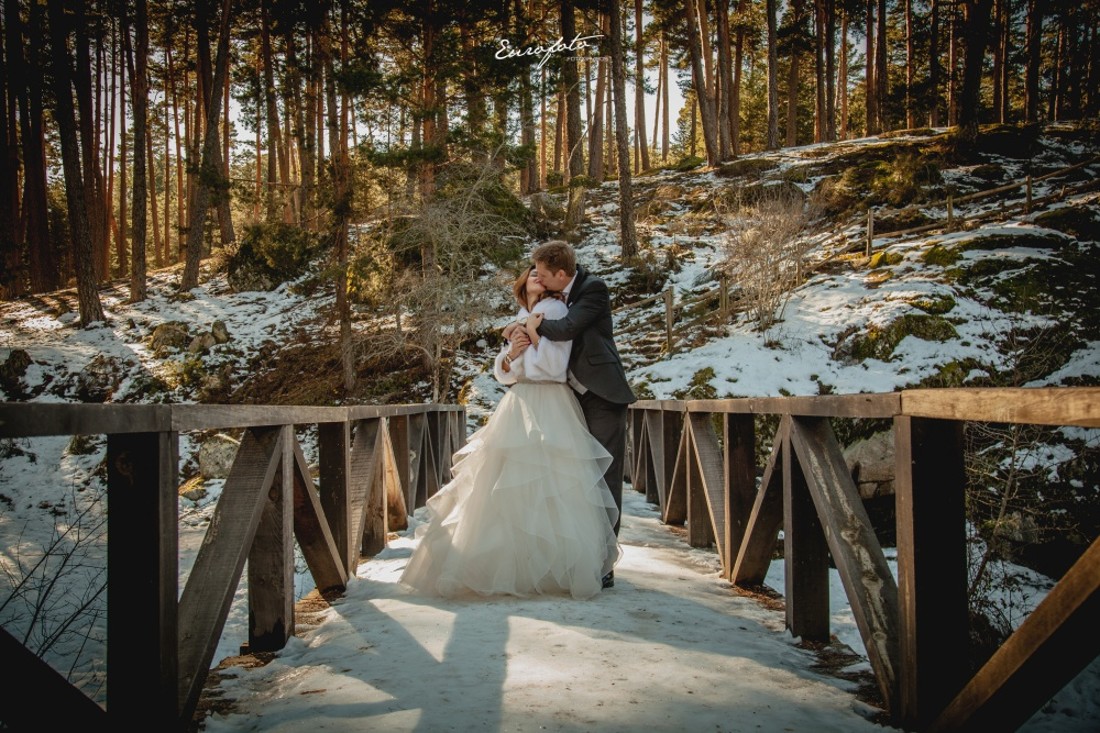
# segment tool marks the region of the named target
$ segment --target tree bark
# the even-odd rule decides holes
[[[930,127],[940,127],[940,98],[939,91],[941,71],[939,56],[939,16],[940,0],[931,0],[929,24],[929,110],[928,123]]]
[[[848,16],[847,10],[842,10],[841,21],[841,49],[838,73],[838,98],[840,127],[838,135],[841,140],[848,139],[848,120],[849,116],[848,99]]]
[[[18,100],[23,161],[23,238],[27,259],[31,292],[44,292],[56,289],[60,283],[58,246],[50,235],[49,226],[43,102],[45,82],[43,74],[44,59],[43,18],[44,7],[39,3],[33,3],[29,9],[27,29],[27,55],[25,59],[9,45],[10,58],[18,62],[27,80],[26,88],[20,87]],[[18,19],[18,4],[16,0],[5,0],[5,15],[11,30]]]
[[[130,285],[130,301],[135,302],[145,300],[147,296],[146,276],[147,272],[146,251],[147,223],[147,162],[148,142],[147,117],[148,113],[147,82],[148,35],[147,0],[135,0],[135,48],[136,57],[131,76],[132,100],[134,116],[134,139],[133,224],[132,262]],[[129,34],[128,27],[124,32],[128,40]]]
[[[875,70],[874,38],[875,24],[874,20],[875,8],[875,0],[866,0],[866,37],[865,56],[866,61],[865,82],[866,118],[865,129],[866,135],[875,135],[880,131],[878,110],[877,85],[875,81],[876,69]]]
[[[638,247],[634,219],[632,196],[632,187],[625,93],[625,65],[623,57],[623,43],[622,22],[617,3],[610,2],[610,21],[615,117],[619,167],[619,187],[621,250],[621,257],[624,261],[636,256]]]
[[[1027,58],[1025,88],[1025,122],[1033,123],[1038,121],[1040,95],[1039,86],[1041,60],[1041,43],[1044,8],[1045,3],[1041,0],[1028,0],[1027,17]]]
[[[573,181],[584,173],[579,82],[576,60],[566,56],[563,61],[563,79],[566,91],[566,133],[568,152],[568,167],[567,178],[569,185],[569,200],[565,224],[566,236],[572,236],[579,227],[584,217],[586,188]],[[573,0],[561,0],[560,6],[562,38],[571,40],[576,36]]]
[[[730,112],[731,146],[733,156],[740,155],[740,124],[741,90],[744,44],[746,31],[744,13],[746,12],[748,0],[739,0],[736,12],[736,28],[733,62],[733,77]]]
[[[698,25],[696,21],[698,14],[695,0],[685,0],[685,15],[687,23],[688,42],[693,76],[693,84],[699,105],[708,165],[715,166],[720,162],[720,151],[718,146],[717,121],[713,97],[708,92]]]
[[[196,184],[195,206],[191,212],[187,240],[186,260],[180,286],[181,292],[197,288],[200,261],[202,253],[203,225],[213,198],[213,181],[220,179],[220,168],[217,164],[218,157],[218,126],[222,96],[213,92],[206,113],[206,127],[201,162],[202,174]],[[220,23],[218,46],[212,88],[220,90],[225,80],[228,62],[231,0],[223,0]]]
[[[260,7],[261,20],[260,27],[261,53],[261,63],[263,67],[263,89],[268,135],[268,159],[266,205],[266,217],[268,221],[275,221],[281,216],[285,222],[291,213],[279,200],[289,180],[287,153],[281,137],[281,127],[276,98],[273,57],[270,36],[270,21],[267,4],[270,0],[261,0]]]
[[[916,112],[914,102],[914,67],[916,62],[913,32],[913,15],[912,0],[904,0],[904,14],[906,45],[906,61],[905,74],[906,78],[905,97],[906,129],[912,129],[916,127]]]
[[[643,37],[643,0],[635,0],[636,49],[635,90],[636,101],[634,127],[639,146],[641,159],[640,170],[647,170],[651,167],[649,151],[646,140],[644,53],[645,49]],[[617,3],[612,3],[612,8],[617,7]],[[729,0],[721,0],[722,4]]]
[[[719,134],[719,152],[722,160],[727,160],[733,157],[733,135],[731,121],[731,111],[733,90],[732,49],[730,33],[729,4],[730,0],[716,0],[715,6],[718,29],[718,72],[720,95],[718,100],[717,119]]]
[[[963,4],[964,18],[964,35],[967,40],[965,54],[963,88],[960,96],[959,119],[960,141],[971,143],[976,139],[978,131],[982,66],[987,41],[992,0],[965,0]]]
[[[73,99],[72,71],[69,65],[69,21],[65,17],[64,0],[49,0],[48,7],[51,42],[51,69],[53,77],[56,120],[61,147],[67,205],[72,239],[74,263],[76,273],[81,326],[86,327],[95,322],[105,321],[105,317],[99,298],[93,260],[92,245],[81,168],[81,157]]]
[[[772,150],[779,148],[778,115],[778,59],[776,19],[776,0],[766,0],[767,31],[768,75],[768,108],[767,149]]]
[[[25,84],[22,65],[18,60],[22,57],[22,34],[18,27],[19,19],[10,15],[14,3],[8,2],[5,7],[4,33],[0,38],[0,143],[3,147],[3,165],[0,171],[0,300],[8,300],[20,297],[26,292],[26,271],[23,265],[22,241],[18,229],[20,203],[18,186],[19,178],[18,138],[16,132],[17,86],[21,87]],[[19,76],[9,75],[12,69],[17,70]]]
[[[877,18],[878,29],[876,41],[876,71],[875,76],[877,104],[877,127],[880,132],[888,130],[890,127],[887,115],[886,102],[888,95],[888,78],[887,31],[886,10],[887,0],[879,0]]]
[[[790,61],[789,68],[786,131],[786,145],[793,148],[797,143],[798,102],[800,83],[800,64],[802,52],[801,39],[804,22],[804,0],[791,0],[790,11],[793,17],[791,25],[792,29]]]
[[[603,149],[604,117],[604,104],[605,96],[608,92],[606,81],[610,74],[609,67],[601,57],[596,63],[596,87],[592,114],[588,134],[588,176],[598,183],[605,181],[605,173]],[[605,19],[601,18],[601,29]]]

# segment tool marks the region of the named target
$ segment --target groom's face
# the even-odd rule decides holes
[[[548,266],[542,262],[536,262],[535,265],[537,277],[542,285],[549,290],[560,291],[569,283],[570,278],[563,269],[552,272]]]

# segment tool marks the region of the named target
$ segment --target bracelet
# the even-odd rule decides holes
[[[510,366],[512,362],[512,358],[510,355],[510,353],[506,353],[502,362],[506,365]]]

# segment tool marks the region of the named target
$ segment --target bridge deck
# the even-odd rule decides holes
[[[785,631],[782,606],[736,591],[721,577],[714,549],[692,549],[674,529],[662,524],[656,508],[627,486],[616,587],[588,601],[554,598],[465,601],[423,599],[405,594],[396,581],[415,542],[405,536],[392,540],[380,556],[362,565],[343,597],[311,618],[300,618],[298,637],[264,667],[231,666],[211,678],[199,709],[217,704],[203,722],[206,731],[470,731],[585,731],[894,730],[871,721],[880,711],[860,698],[857,684],[815,668],[821,659],[815,651],[802,647]],[[866,674],[864,688],[874,695],[874,681]]]

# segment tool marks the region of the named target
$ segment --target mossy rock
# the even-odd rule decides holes
[[[901,263],[905,258],[901,253],[885,250],[881,250],[871,255],[868,266],[872,269],[889,266],[894,266]]]
[[[956,263],[963,255],[955,248],[936,243],[923,254],[921,258],[924,263],[928,265],[932,265],[946,268]]]
[[[752,158],[744,158],[720,164],[714,174],[724,177],[745,177],[750,176],[758,178],[764,173],[777,167],[779,162],[767,158],[756,157]]]
[[[932,223],[933,219],[915,207],[910,206],[896,212],[876,215],[874,219],[874,233],[887,233],[911,229]]]
[[[970,175],[981,179],[988,182],[999,182],[1005,179],[1006,172],[1003,166],[995,163],[986,163],[975,166],[970,172]]]
[[[924,312],[933,315],[942,315],[949,312],[954,309],[957,304],[956,300],[952,296],[945,295],[943,296],[922,298],[912,301],[910,303]]]
[[[319,234],[296,226],[276,222],[254,224],[246,227],[237,250],[230,256],[227,266],[227,280],[234,291],[271,291],[281,284],[305,274],[309,264],[322,248],[322,241]]]
[[[1094,210],[1085,206],[1075,206],[1071,205],[1045,211],[1035,217],[1035,223],[1044,227],[1062,232],[1081,240],[1100,241],[1100,215]]]
[[[672,398],[678,400],[717,399],[717,391],[709,382],[716,376],[713,367],[705,367],[694,374],[687,388],[681,390],[677,390],[672,393]]]
[[[923,340],[944,342],[958,337],[957,331],[951,323],[941,316],[922,314],[906,314],[884,327],[871,326],[863,332],[851,331],[841,339],[834,351],[834,359],[847,363],[858,363],[867,359],[890,360],[898,344],[906,337],[911,335]]]
[[[685,156],[672,165],[672,169],[681,172],[695,169],[705,165],[706,161],[698,156]]]
[[[971,375],[976,371],[987,371],[986,367],[977,360],[972,358],[954,359],[938,367],[936,373],[922,380],[917,386],[924,388],[949,388],[965,386],[992,386],[988,381],[988,377],[976,381]]]
[[[999,124],[981,127],[975,143],[975,150],[980,153],[1016,159],[1028,159],[1034,156],[1038,151],[1040,129],[1038,125],[1019,125]]]
[[[1023,231],[1019,234],[985,234],[966,240],[959,245],[961,251],[987,251],[1010,248],[1046,249],[1059,251],[1069,243],[1065,237],[1039,231]]]

